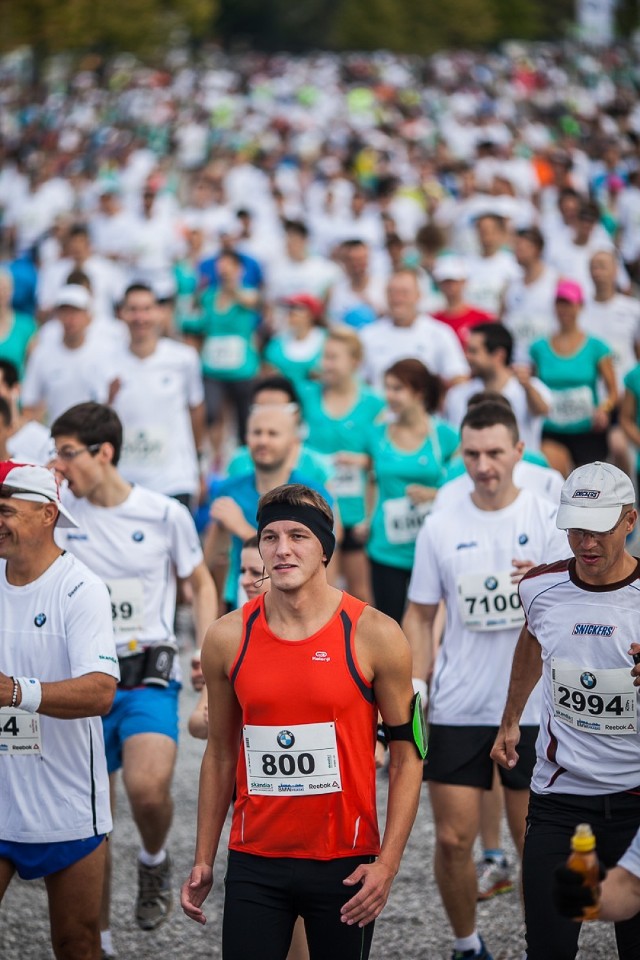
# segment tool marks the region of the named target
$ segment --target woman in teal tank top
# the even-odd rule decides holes
[[[434,415],[439,403],[441,388],[440,379],[434,376],[416,358],[397,361],[385,373],[385,393],[389,412],[394,422],[374,426],[369,435],[368,448],[377,485],[377,499],[371,522],[370,536],[367,549],[371,564],[372,585],[376,607],[400,622],[404,611],[413,562],[416,538],[422,521],[430,509],[437,489],[444,481],[448,464],[458,447],[459,436],[457,431]]]
[[[263,352],[264,361],[288,378],[298,388],[318,374],[326,333],[324,318],[324,307],[321,301],[308,294],[299,294],[289,298],[286,302],[288,309],[287,329],[270,339]]]
[[[333,475],[327,485],[338,502],[344,533],[339,552],[340,568],[349,593],[367,602],[371,599],[369,570],[364,548],[366,536],[366,509],[367,475],[363,465],[363,456],[367,450],[367,436],[384,406],[383,399],[358,380],[357,371],[362,361],[363,349],[357,334],[352,329],[335,326],[328,333],[321,362],[320,383],[307,383],[300,391],[301,400],[308,431],[307,446],[331,458],[333,465]]]
[[[37,326],[33,318],[27,315],[14,311],[11,305],[13,293],[13,281],[12,274],[4,268],[0,268],[0,359],[11,361],[17,368],[21,380],[23,378],[28,346],[30,341],[37,331]]]

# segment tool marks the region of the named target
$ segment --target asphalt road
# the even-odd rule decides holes
[[[133,917],[138,843],[124,794],[120,791],[113,841],[114,860],[113,937],[119,960],[212,960],[220,957],[222,883],[215,886],[208,905],[208,924],[203,928],[184,917],[177,901],[179,887],[188,874],[194,847],[197,783],[203,744],[186,734],[186,721],[196,698],[191,690],[184,688],[181,703],[182,737],[174,788],[175,814],[169,845],[174,862],[175,905],[171,917],[161,929],[147,934],[137,929]],[[450,960],[451,937],[432,873],[434,830],[425,788],[416,823],[387,907],[377,925],[371,960]],[[42,882],[13,881],[0,908],[0,960],[50,960],[52,954],[49,945],[45,892]],[[521,960],[524,950],[523,927],[518,895],[514,892],[500,896],[479,907],[479,928],[495,960]],[[597,924],[582,928],[580,959],[585,960],[612,960],[617,956],[611,925]],[[386,779],[379,777],[379,818],[384,822]],[[224,844],[216,865],[216,875],[221,881],[224,871]]]

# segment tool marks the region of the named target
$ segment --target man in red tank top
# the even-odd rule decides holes
[[[328,584],[325,571],[335,545],[332,512],[319,493],[294,483],[275,488],[261,499],[257,518],[260,549],[270,590],[212,624],[201,652],[209,699],[209,736],[201,770],[195,864],[182,889],[182,907],[190,918],[205,924],[202,906],[213,884],[213,864],[235,784],[236,793],[229,845],[223,925],[223,960],[285,960],[296,916],[303,916],[312,960],[367,960],[375,921],[385,904],[417,811],[424,746],[417,724],[422,715],[411,686],[411,656],[407,641],[394,621]],[[389,799],[383,842],[378,835],[374,751],[379,710],[390,742]]]

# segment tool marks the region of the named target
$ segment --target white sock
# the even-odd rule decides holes
[[[470,950],[474,950],[474,952],[480,952],[482,945],[476,930],[472,935],[462,938],[455,939],[454,944],[454,950],[462,952]]]
[[[139,857],[140,862],[149,867],[154,867],[163,863],[166,858],[166,849],[162,848],[158,853],[154,854],[149,853],[144,847],[141,847]]]
[[[110,929],[105,930],[101,930],[100,933],[101,947],[104,952],[108,954],[113,954],[113,948],[112,935]]]

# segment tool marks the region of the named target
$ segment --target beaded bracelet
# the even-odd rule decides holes
[[[15,677],[11,677],[13,688],[11,700],[9,705],[12,709],[17,707],[19,684],[18,681]]]

